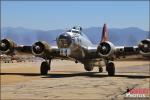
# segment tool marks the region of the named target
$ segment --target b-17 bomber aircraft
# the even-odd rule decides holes
[[[102,31],[102,35],[101,40],[100,40],[98,45],[94,45],[87,37],[82,31],[82,28],[78,26],[66,31],[61,34],[56,38],[57,46],[52,46],[46,42],[44,41],[40,41],[36,42],[31,46],[17,45],[16,43],[9,39],[2,39],[0,42],[0,50],[2,54],[8,54],[6,55],[17,54],[33,54],[34,56],[43,58],[44,60],[41,64],[40,71],[41,75],[46,75],[51,68],[50,67],[52,58],[53,59],[58,59],[71,60],[75,61],[75,64],[79,62],[83,64],[86,71],[92,71],[94,67],[98,67],[100,72],[104,71],[103,70],[102,66],[103,68],[102,62],[104,63],[106,67],[106,71],[107,71],[109,76],[114,76],[115,74],[115,66],[113,62],[115,60],[126,57],[126,56],[135,55],[141,55],[144,57],[150,58],[150,39],[146,39],[141,41],[137,46],[130,47],[120,46],[114,46],[114,44],[109,41],[108,36],[108,31],[105,23]]]

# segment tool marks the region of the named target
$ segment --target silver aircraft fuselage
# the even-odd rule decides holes
[[[75,59],[81,62],[82,62],[86,59],[88,58],[88,52],[89,54],[88,49],[90,49],[90,51],[93,47],[94,53],[97,47],[96,45],[92,44],[92,43],[84,33],[78,30],[72,29],[73,30],[69,30],[62,34],[56,39],[57,41],[58,48],[62,50],[61,51],[62,56],[67,56],[67,57]],[[91,55],[91,52],[90,53]]]

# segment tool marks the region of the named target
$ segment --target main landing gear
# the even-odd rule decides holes
[[[103,68],[101,67],[98,68],[99,73],[102,73],[103,72]]]
[[[89,64],[84,64],[84,69],[87,71],[92,71],[93,70],[93,66]]]
[[[50,69],[51,61],[50,59],[48,63],[48,61],[43,61],[41,64],[40,71],[41,75],[47,75],[47,74]]]
[[[110,62],[106,64],[106,71],[107,71],[109,76],[114,76],[115,74],[115,66],[113,62]]]

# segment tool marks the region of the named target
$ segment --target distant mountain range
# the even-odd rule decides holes
[[[21,44],[27,45],[31,45],[35,42],[39,40],[43,40],[46,41],[52,45],[56,45],[56,41],[55,41],[57,36],[62,33],[66,31],[61,29],[55,30],[47,30],[49,31],[38,30],[28,29],[20,27],[16,28],[10,27],[6,27],[1,29],[1,38],[8,38],[14,40],[16,43]],[[108,29],[109,33],[109,40],[116,45],[121,45],[130,46],[137,45],[137,43],[141,40],[148,38],[149,34],[149,32],[147,31],[145,31],[136,27],[130,27],[128,28],[119,29],[117,28],[112,28]],[[89,27],[91,28],[87,28],[83,29],[83,31],[92,42],[92,43],[97,44],[98,44],[101,38],[102,28],[103,27]]]

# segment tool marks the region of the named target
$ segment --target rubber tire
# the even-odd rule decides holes
[[[113,62],[109,62],[111,63],[108,63],[106,67],[106,71],[108,72],[108,76],[114,76],[115,74],[115,67]]]
[[[93,67],[85,65],[84,64],[84,69],[87,71],[92,71],[93,69]]]
[[[99,73],[102,73],[103,72],[103,68],[101,67],[99,67]]]
[[[50,67],[48,63],[48,62],[45,61],[41,63],[40,71],[41,75],[47,75],[48,71],[50,68],[48,67]]]

